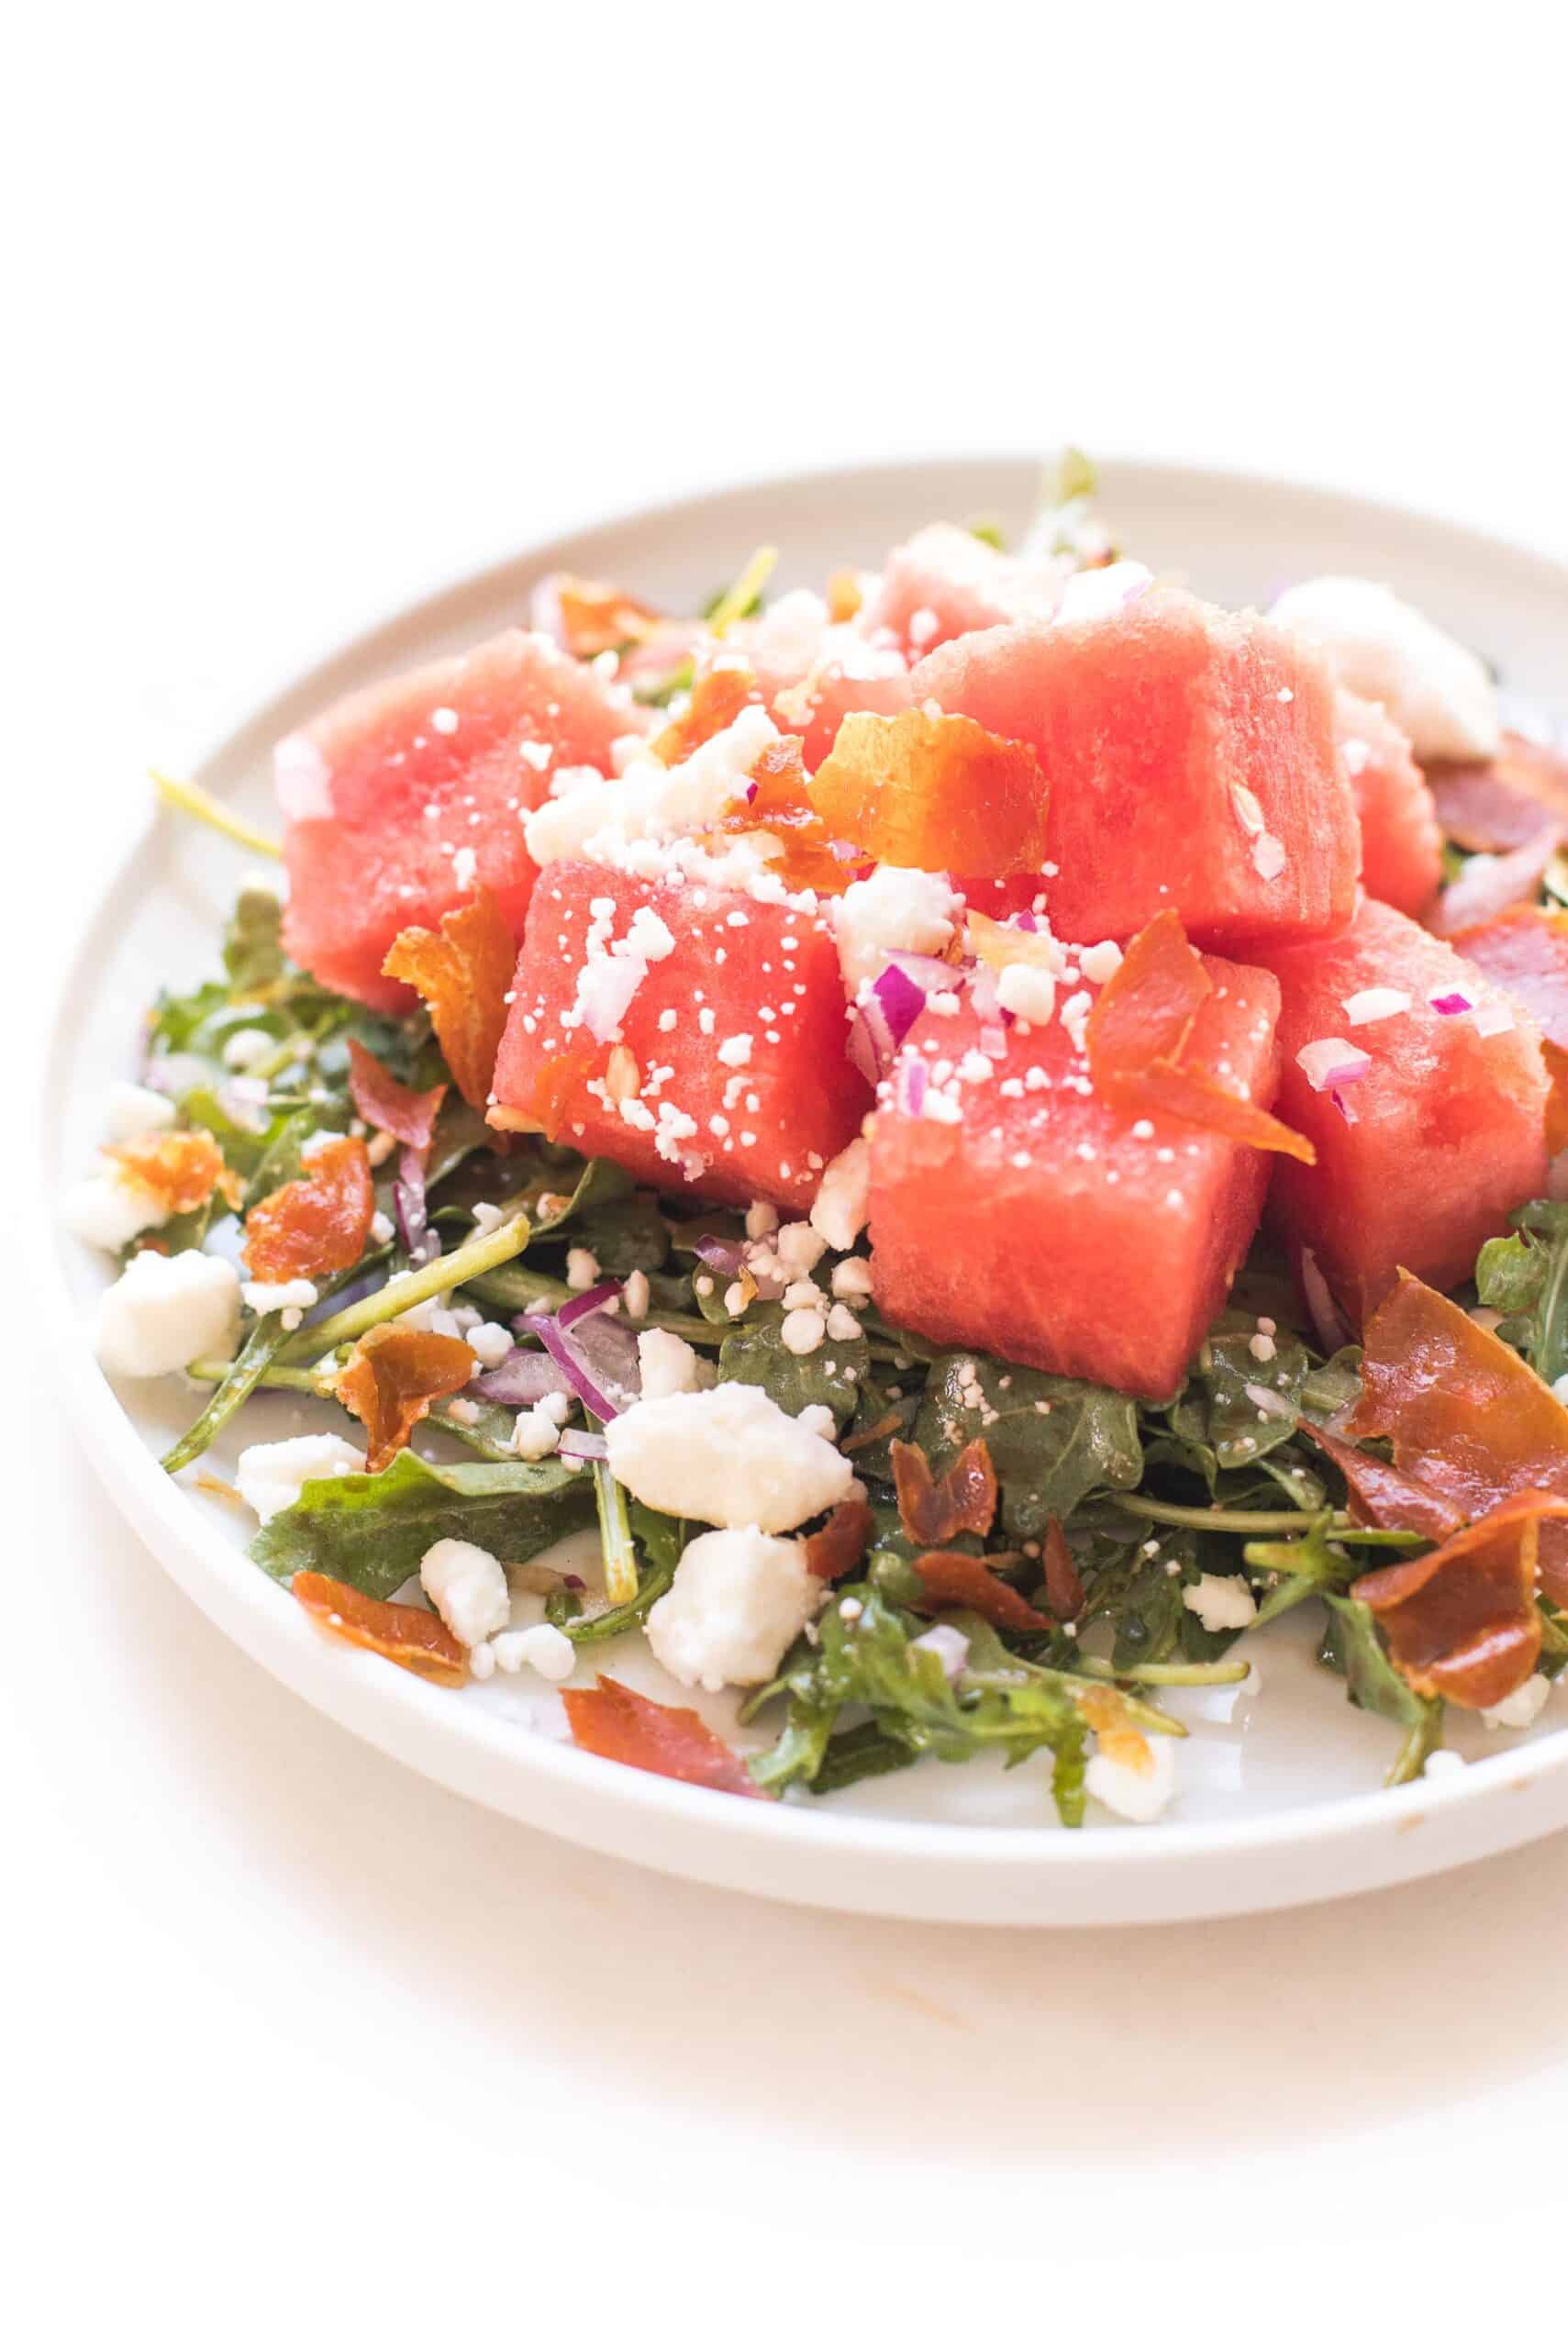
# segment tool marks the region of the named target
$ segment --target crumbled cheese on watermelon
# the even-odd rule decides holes
[[[1045,1025],[1051,1019],[1055,999],[1055,981],[1050,971],[1032,963],[1019,963],[1006,964],[998,975],[996,992],[1000,1008],[1031,1025]]]
[[[939,955],[951,941],[962,904],[942,875],[883,864],[865,879],[852,883],[837,902],[835,916],[840,964],[847,991],[852,996],[878,976],[894,952]]]
[[[812,1228],[828,1245],[840,1250],[851,1249],[867,1219],[869,1208],[870,1151],[866,1140],[857,1136],[828,1164],[823,1172],[809,1219]]]

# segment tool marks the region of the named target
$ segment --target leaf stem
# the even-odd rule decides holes
[[[149,774],[161,802],[202,822],[258,854],[278,859],[283,855],[280,844],[233,813],[198,785],[171,777],[153,768]]]
[[[322,1355],[358,1338],[365,1331],[517,1256],[528,1246],[532,1230],[527,1218],[519,1215],[426,1265],[406,1270],[389,1280],[380,1290],[295,1335],[287,1351],[293,1357]]]
[[[778,561],[778,549],[764,545],[756,549],[734,581],[720,597],[708,617],[706,624],[709,633],[716,638],[722,638],[732,624],[745,614],[766,584]]]
[[[624,1491],[605,1461],[593,1463],[595,1497],[604,1560],[606,1594],[613,1608],[625,1608],[637,1598],[639,1586],[638,1559],[629,1527]]]
[[[1154,1523],[1257,1535],[1308,1531],[1322,1521],[1324,1511],[1254,1511],[1209,1507],[1195,1507],[1159,1501],[1140,1494],[1118,1493],[1111,1497],[1117,1509]]]
[[[1207,1664],[1140,1664],[1119,1669],[1102,1658],[1080,1656],[1073,1670],[1098,1681],[1129,1681],[1152,1686],[1187,1687],[1232,1685],[1246,1678],[1251,1666],[1245,1662],[1222,1659]]]
[[[309,1394],[318,1392],[314,1373],[305,1368],[296,1368],[274,1363],[263,1368],[253,1383],[256,1386],[283,1389]],[[220,1386],[235,1372],[242,1357],[237,1357],[233,1362],[206,1358],[200,1359],[186,1366],[185,1375],[200,1383]]]

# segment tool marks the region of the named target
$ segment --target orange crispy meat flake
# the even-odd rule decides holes
[[[449,1088],[444,1083],[422,1093],[404,1085],[357,1040],[349,1041],[350,1094],[358,1115],[368,1124],[391,1134],[406,1145],[420,1151],[428,1148],[439,1110]]]
[[[306,1163],[306,1173],[257,1202],[246,1219],[243,1254],[254,1278],[280,1284],[296,1278],[315,1279],[347,1269],[363,1255],[374,1210],[374,1192],[365,1143],[357,1137],[340,1137],[318,1149]]]
[[[1187,1059],[1194,1022],[1212,985],[1200,956],[1188,941],[1178,915],[1169,910],[1159,915],[1132,941],[1115,974],[1101,991],[1086,1022],[1087,1056],[1094,1085],[1107,1098],[1141,1114],[1166,1116],[1250,1147],[1284,1153],[1313,1165],[1317,1155],[1310,1141]]]
[[[1059,1520],[1051,1518],[1043,1547],[1042,1562],[1046,1600],[1053,1615],[1062,1622],[1073,1623],[1080,1615],[1086,1598],[1079,1572]]]
[[[1568,1499],[1536,1490],[1518,1493],[1449,1539],[1440,1549],[1363,1575],[1351,1587],[1351,1596],[1369,1606],[1385,1634],[1394,1664],[1417,1693],[1475,1709],[1497,1705],[1531,1675],[1539,1655],[1542,1630],[1535,1600],[1539,1538],[1544,1520],[1568,1520]]]
[[[337,1399],[366,1426],[368,1438],[367,1465],[372,1474],[381,1469],[407,1443],[415,1427],[426,1417],[433,1401],[460,1390],[473,1375],[476,1361],[467,1344],[462,1340],[394,1321],[373,1327],[359,1340],[336,1382]]]
[[[578,659],[591,659],[604,652],[647,642],[665,627],[664,618],[654,607],[602,581],[561,573],[552,582],[564,648]]]
[[[790,889],[814,888],[818,894],[840,895],[865,868],[864,860],[838,853],[829,831],[810,799],[802,758],[802,739],[791,736],[766,746],[751,771],[753,791],[749,800],[731,802],[713,829],[721,835],[737,836],[766,830],[782,845],[782,855],[769,858]]]
[[[1020,1631],[1052,1629],[1051,1619],[1040,1613],[993,1571],[995,1564],[1014,1560],[1018,1553],[995,1553],[990,1558],[968,1553],[938,1550],[924,1552],[913,1561],[913,1569],[922,1583],[926,1602],[933,1608],[951,1606],[969,1608],[997,1627]]]
[[[828,831],[876,860],[936,872],[961,871],[978,880],[1039,872],[1045,860],[1048,786],[1032,747],[997,737],[967,717],[911,709],[890,718],[861,711],[844,718],[833,747],[810,781],[810,796]]]
[[[474,1108],[483,1110],[488,1098],[497,1052],[508,1013],[505,998],[511,985],[517,954],[512,933],[492,892],[482,889],[472,903],[442,917],[438,932],[417,927],[399,932],[383,964],[384,974],[409,984],[426,1003],[445,1060],[462,1097]]]
[[[573,1740],[579,1747],[606,1759],[684,1782],[744,1797],[768,1798],[738,1756],[710,1731],[693,1709],[669,1707],[646,1698],[602,1674],[595,1689],[563,1689],[562,1698]]]
[[[748,702],[758,697],[756,680],[746,668],[727,666],[709,671],[696,680],[685,710],[651,740],[651,754],[670,767],[681,763],[704,743],[732,724]]]
[[[864,1502],[851,1500],[837,1505],[819,1530],[806,1537],[804,1544],[806,1568],[824,1582],[838,1581],[862,1563],[869,1545],[873,1527],[873,1512]]]
[[[928,1457],[920,1446],[895,1440],[890,1449],[900,1521],[906,1534],[912,1541],[932,1550],[949,1542],[962,1531],[985,1536],[994,1521],[999,1491],[988,1446],[982,1437],[968,1443],[939,1479],[934,1478]]]
[[[291,1586],[293,1595],[327,1631],[441,1686],[461,1687],[468,1673],[466,1653],[438,1617],[420,1608],[373,1599],[351,1586],[313,1571],[295,1574]]]
[[[1440,1543],[1459,1530],[1464,1520],[1462,1512],[1438,1493],[1375,1455],[1342,1442],[1309,1420],[1301,1420],[1299,1432],[1315,1443],[1340,1470],[1347,1485],[1351,1515],[1357,1523],[1382,1529],[1408,1531]]]
[[[112,1149],[107,1154],[160,1200],[168,1214],[188,1213],[205,1205],[216,1190],[230,1208],[238,1206],[243,1188],[227,1168],[217,1143],[206,1132],[165,1132],[143,1135]]]

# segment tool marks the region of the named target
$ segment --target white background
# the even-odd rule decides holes
[[[6,965],[14,1004],[71,935],[72,840],[204,722],[415,594],[575,520],[742,474],[862,456],[1056,442],[1267,467],[1406,498],[1564,550],[1562,47],[1527,8],[709,8],[217,6],[36,9],[7,56],[7,512],[12,805],[24,819]],[[1131,1933],[1012,1935],[858,1923],[684,1888],[561,1848],[434,1791],[321,1722],[222,1643],[119,1525],[54,1416],[17,1282],[6,1286],[7,1587],[0,1751],[10,1822],[0,1977],[13,2181],[1,2203],[0,2319],[19,2342],[108,2339],[139,2315],[168,2341],[426,2337],[436,2329],[840,2340],[866,2322],[1046,2332],[1083,2302],[1109,2338],[1290,2339],[1313,2318],[1360,2333],[1385,2302],[1425,2339],[1540,2310],[1560,2254],[1568,1847],[1561,1841],[1433,1885],[1274,1920]]]

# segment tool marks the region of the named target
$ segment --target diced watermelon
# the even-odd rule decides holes
[[[526,1122],[540,1118],[575,1149],[614,1158],[644,1181],[673,1190],[688,1182],[710,1198],[805,1209],[814,1198],[823,1166],[854,1137],[871,1100],[868,1086],[846,1058],[846,1005],[834,932],[824,918],[677,875],[651,882],[583,861],[551,864],[534,893],[515,981],[515,999],[495,1072],[496,1103]],[[613,953],[642,907],[660,918],[673,944],[651,962],[615,1024],[576,1019],[580,975],[588,963],[628,963]]]
[[[886,630],[915,657],[968,633],[1016,620],[1051,618],[1071,567],[1058,559],[1007,555],[966,529],[940,522],[923,529],[888,555],[876,593],[862,617],[867,629]]]
[[[1546,1038],[1560,1050],[1568,1052],[1568,915],[1536,905],[1518,905],[1508,908],[1485,922],[1458,933],[1451,941],[1455,951],[1478,966],[1513,1002],[1521,1005]]]
[[[1139,1119],[1093,1094],[1083,1052],[1058,1015],[1043,1025],[987,1029],[966,998],[957,1015],[923,1014],[915,1026],[874,1119],[871,1154],[870,1225],[873,1288],[879,1310],[891,1321],[945,1345],[971,1345],[1026,1364],[1156,1398],[1173,1394],[1219,1310],[1257,1225],[1270,1171],[1263,1154],[1170,1118]],[[1275,1092],[1277,986],[1269,974],[1206,956],[1214,991],[1200,1008],[1185,1056],[1265,1107]],[[916,1062],[926,1068],[924,1097],[909,1072]]]
[[[1340,748],[1357,803],[1362,830],[1362,878],[1367,894],[1417,918],[1423,915],[1435,899],[1441,879],[1442,836],[1429,787],[1412,755],[1409,741],[1379,706],[1340,690],[1336,695],[1337,724]]]
[[[349,696],[276,748],[275,765],[289,881],[285,934],[290,952],[327,985],[381,1009],[406,1010],[414,1001],[408,989],[380,975],[382,963],[397,932],[409,925],[432,926],[484,886],[492,889],[519,938],[537,871],[525,847],[522,818],[544,797],[555,769],[584,763],[608,771],[615,739],[647,730],[649,721],[622,688],[607,684],[542,635],[510,629],[457,658],[438,662]]]
[[[1317,1145],[1316,1167],[1281,1161],[1274,1176],[1271,1210],[1288,1240],[1309,1248],[1343,1309],[1357,1324],[1393,1286],[1401,1267],[1444,1289],[1471,1276],[1481,1242],[1503,1229],[1509,1210],[1542,1189],[1546,1169],[1544,1126],[1548,1085],[1537,1033],[1476,967],[1393,907],[1365,899],[1350,929],[1336,939],[1274,950],[1262,957],[1280,980],[1282,1074],[1277,1113]],[[1408,1008],[1355,1004],[1372,989],[1408,997]],[[1362,1052],[1371,1061],[1363,1075],[1337,1084],[1335,1071]],[[1312,1053],[1305,1070],[1298,1057],[1307,1048],[1337,1041],[1350,1051]],[[1475,1007],[1440,1013],[1433,1002]],[[1381,1014],[1356,1025],[1356,1009]]]
[[[1255,615],[1229,616],[1180,590],[1153,588],[1106,618],[992,629],[960,639],[917,664],[912,691],[1035,749],[1049,785],[1050,917],[1060,936],[1127,939],[1161,910],[1175,909],[1196,944],[1223,949],[1337,930],[1351,917],[1361,853],[1354,800],[1337,749],[1332,684],[1318,654]]]

